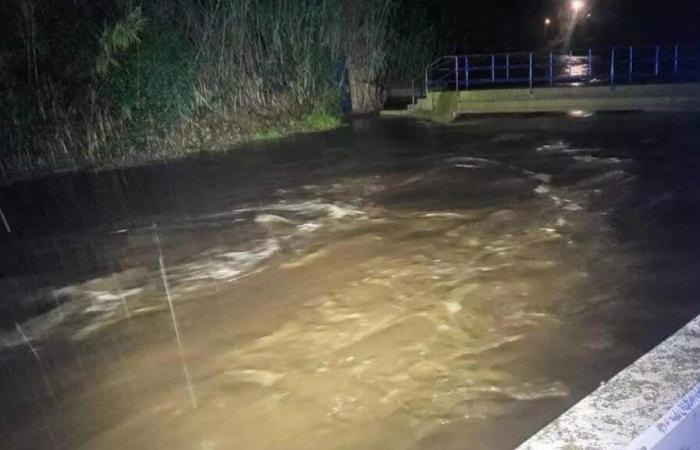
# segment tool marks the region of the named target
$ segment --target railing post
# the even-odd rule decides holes
[[[553,53],[551,50],[549,53],[549,86],[551,87],[553,84]]]
[[[674,75],[675,77],[678,73],[679,59],[679,47],[680,46],[676,45],[674,47]]]
[[[458,56],[455,56],[455,91],[458,92],[459,90],[459,75],[458,60]]]
[[[631,45],[629,49],[628,74],[628,82],[631,83],[633,78],[633,55],[634,55],[632,46]]]
[[[611,53],[610,77],[610,80],[611,90],[614,90],[615,76],[615,49],[613,46]]]
[[[510,63],[509,65],[510,56],[508,52],[506,55],[506,80],[509,81],[510,79]]]
[[[655,57],[655,61],[654,72],[655,76],[659,77],[660,57],[660,46],[658,45],[656,46]]]
[[[593,72],[593,68],[592,63],[593,65],[592,54],[592,49],[589,48],[588,51],[588,77],[591,78],[592,78]]]
[[[425,70],[425,89],[426,99],[429,91],[429,79],[428,75],[429,65]]]
[[[414,107],[416,102],[415,85],[415,80],[413,80],[411,81],[412,85],[412,105],[414,105]]]
[[[468,56],[465,56],[465,89],[468,89],[469,87],[469,61]]]
[[[532,93],[533,87],[533,54],[531,51],[529,54],[529,85],[530,93]]]
[[[492,83],[495,83],[496,77],[495,60],[495,56],[493,53],[491,56],[491,79]]]

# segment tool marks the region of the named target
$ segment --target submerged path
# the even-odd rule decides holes
[[[506,449],[517,445],[700,313],[700,241],[699,136],[697,115],[619,114],[612,115],[472,119],[447,126],[401,120],[359,121],[347,129],[245,147],[224,155],[204,155],[166,164],[109,172],[64,174],[0,189],[0,204],[8,226],[0,237],[0,400],[0,428],[7,448],[88,449],[305,449],[309,448]]]

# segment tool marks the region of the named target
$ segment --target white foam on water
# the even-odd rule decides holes
[[[286,218],[273,214],[260,214],[255,217],[254,222],[262,224],[275,224],[294,225],[294,222]]]
[[[587,163],[610,164],[619,164],[624,162],[624,160],[614,157],[602,158],[604,157],[597,157],[589,155],[585,155],[581,156],[573,156],[574,160],[580,163]]]
[[[351,205],[343,203],[329,203],[319,199],[315,199],[306,201],[292,202],[281,201],[276,203],[257,207],[253,207],[239,208],[232,211],[233,214],[238,214],[254,212],[264,212],[272,215],[276,215],[275,213],[285,212],[307,217],[329,217],[333,219],[340,219],[348,217],[355,217],[364,216],[365,213]]]
[[[453,166],[457,168],[474,169],[479,168],[483,166],[472,164],[456,164]]]
[[[559,152],[568,148],[568,146],[565,142],[561,141],[557,141],[539,146],[534,149],[538,152]]]
[[[281,250],[277,239],[269,238],[264,240],[255,241],[252,249],[244,251],[231,251],[214,254],[205,259],[186,264],[173,270],[172,274],[176,281],[183,281],[187,282],[207,280],[224,281],[232,281],[240,278],[248,274],[262,262]]]
[[[429,218],[442,218],[459,219],[463,219],[465,216],[462,214],[451,212],[435,212],[433,213],[426,213],[421,215],[420,217]]]
[[[538,152],[557,153],[568,154],[589,153],[593,153],[598,151],[601,149],[591,148],[573,148],[563,141],[559,141],[539,146],[534,149]]]
[[[576,203],[572,202],[570,203],[568,203],[563,209],[567,211],[576,212],[574,211],[579,211],[583,210],[583,207],[582,207]]]
[[[143,292],[143,288],[136,288],[123,291],[84,291],[88,294],[91,304],[82,311],[85,313],[89,313],[110,312],[118,308],[123,306],[123,302],[129,297],[137,295]]]
[[[38,316],[28,319],[21,324],[21,328],[30,341],[38,341],[43,339],[65,322],[66,318],[77,312],[83,305],[65,298],[80,295],[80,290],[73,286],[70,286],[59,289],[51,290],[45,294],[54,296],[61,299],[58,303],[56,307]],[[0,332],[0,347],[12,348],[27,344],[16,328],[4,332]]]
[[[550,188],[548,186],[544,185],[538,185],[534,190],[534,192],[541,195],[546,194],[550,192]]]
[[[449,302],[444,302],[444,304],[449,314],[454,314],[462,310],[462,306],[460,303],[453,301],[447,301]]]
[[[307,222],[301,224],[297,226],[297,229],[301,232],[306,233],[313,232],[323,227],[324,226],[320,224],[315,222]]]
[[[500,162],[493,160],[484,158],[476,157],[462,156],[464,157],[455,157],[447,158],[445,161],[454,165],[454,167],[467,168],[480,168],[482,167],[498,165]]]

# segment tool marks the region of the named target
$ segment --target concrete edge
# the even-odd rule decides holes
[[[604,449],[611,450],[628,448],[637,439],[655,439],[659,442],[663,441],[671,430],[686,418],[673,407],[680,404],[681,411],[690,411],[697,400],[694,389],[700,380],[700,315],[662,343],[629,366],[518,447],[519,450],[565,449],[570,450]],[[665,417],[672,421],[658,429],[662,433],[661,437],[648,430],[657,423],[664,423]],[[675,449],[684,447],[667,447]],[[647,447],[647,449],[663,447]]]
[[[559,87],[539,87],[533,90],[527,88],[462,91],[450,91],[430,92],[427,97],[419,99],[414,111],[431,119],[441,121],[450,121],[459,115],[480,114],[544,113],[548,112],[563,113],[573,110],[598,111],[628,111],[632,110],[655,111],[700,111],[700,83],[679,83],[672,84],[621,85],[612,90],[607,86]]]
[[[683,449],[700,448],[700,383],[698,383],[657,422],[634,440],[627,446],[627,450],[670,449],[678,450]],[[695,447],[691,447],[694,443]]]

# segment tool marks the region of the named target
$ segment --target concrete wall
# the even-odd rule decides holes
[[[530,90],[526,88],[510,89],[471,90],[456,92],[432,92],[424,99],[420,100],[417,109],[425,114],[432,114],[444,120],[446,116],[453,116],[464,114],[524,113],[551,112],[566,112],[574,110],[595,111],[647,110],[664,111],[700,111],[700,83],[684,83],[679,84],[645,85],[620,85],[612,89],[608,86],[591,86],[540,88]]]
[[[521,445],[518,450],[587,450],[591,449],[618,450],[700,450],[700,316],[665,341],[621,372]]]

